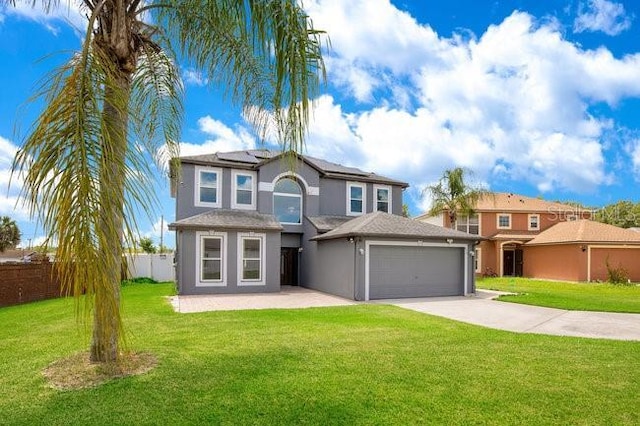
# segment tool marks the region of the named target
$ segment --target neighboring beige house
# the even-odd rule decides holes
[[[610,225],[588,220],[578,220],[580,221],[559,223],[542,232],[524,245],[524,276],[575,281],[607,281],[607,263],[614,268],[621,267],[625,269],[630,280],[636,282],[640,281],[640,233]]]
[[[487,238],[476,247],[475,264],[475,274],[495,274],[499,276],[525,276],[526,261],[524,254],[525,244],[531,241],[544,231],[561,222],[590,219],[591,211],[577,208],[573,206],[510,193],[495,193],[481,199],[475,207],[476,213],[470,216],[459,215],[455,228],[461,231]],[[450,227],[448,214],[435,217],[441,226]],[[416,218],[421,221],[434,223],[434,217],[425,214]]]

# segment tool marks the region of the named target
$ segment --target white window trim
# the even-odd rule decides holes
[[[227,240],[227,232],[201,231],[196,233],[196,281],[195,283],[196,287],[223,287],[227,286],[227,253],[228,249]],[[202,280],[202,249],[203,239],[212,237],[221,239],[221,280]]]
[[[538,214],[529,214],[528,217],[528,230],[531,231],[539,231],[540,229],[540,215]],[[535,228],[531,227],[531,220],[533,217],[537,217],[537,227]]]
[[[346,208],[347,216],[359,216],[365,214],[367,210],[366,205],[366,184],[357,182],[347,182],[346,186],[347,190],[346,191]],[[355,212],[351,211],[351,195],[350,197],[352,187],[358,187],[362,189],[362,212]]]
[[[237,286],[266,286],[266,234],[249,232],[250,233],[237,233]],[[244,238],[256,239],[260,239],[260,279],[250,279],[246,280],[242,278],[243,264],[243,246],[242,242]]]
[[[304,204],[303,200],[304,196],[304,189],[296,179],[291,175],[285,175],[280,179],[288,178],[292,180],[297,183],[301,190],[301,194],[292,194],[277,192],[275,190],[275,183],[274,188],[272,195],[272,210],[275,217],[275,204],[273,201],[276,195],[286,197],[295,198],[299,198],[300,202],[300,222],[296,223],[284,222],[278,222],[284,225],[302,226],[303,222],[303,210]]]
[[[388,209],[387,213],[388,213],[392,214],[393,210],[392,209],[392,189],[390,186],[384,185],[375,185],[373,186],[373,190],[374,202],[373,211],[379,211],[378,208],[377,190],[386,190],[388,193]]]
[[[477,247],[475,249],[475,261],[477,266],[475,269],[475,273],[482,273],[482,249]]]
[[[232,170],[232,191],[231,208],[235,209],[256,210],[257,176],[256,172],[239,170]],[[237,176],[246,176],[251,177],[251,205],[241,204],[237,204]]]
[[[201,207],[209,207],[220,208],[222,204],[222,169],[216,168],[196,166],[195,169],[195,177],[194,181],[195,185],[194,191],[195,205]],[[217,173],[216,186],[216,203],[206,202],[200,202],[200,182],[201,172],[213,172]]]
[[[478,234],[471,234],[469,231],[470,226],[469,217],[471,215],[464,215],[462,216],[466,218],[466,225],[467,229],[466,233],[470,235],[478,235],[478,236],[482,235],[481,230],[481,213],[477,212],[472,214],[478,216]],[[459,220],[460,219],[456,220],[456,231],[458,224]]]
[[[496,215],[496,228],[499,229],[511,229],[512,227],[512,217],[511,213],[500,213]],[[500,226],[500,217],[502,216],[507,216],[509,219],[509,226],[505,227],[504,226]]]

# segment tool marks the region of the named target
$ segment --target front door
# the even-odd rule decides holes
[[[515,272],[515,250],[503,250],[503,276],[513,276]]]
[[[523,250],[521,249],[517,249],[514,251],[515,255],[514,262],[515,264],[514,275],[518,277],[522,277],[523,275]]]
[[[281,248],[281,276],[280,285],[298,285],[298,248]]]

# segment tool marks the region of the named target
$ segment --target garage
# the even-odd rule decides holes
[[[349,220],[329,231],[318,235],[310,239],[312,243],[305,250],[313,250],[315,263],[307,265],[311,272],[305,281],[304,286],[343,297],[362,300],[454,296],[468,295],[475,291],[475,247],[482,238],[477,236],[395,215],[379,212],[374,212]]]
[[[370,243],[368,253],[369,299],[446,296],[464,295],[465,271],[464,257],[465,247],[432,245],[428,246],[410,245],[386,245]]]

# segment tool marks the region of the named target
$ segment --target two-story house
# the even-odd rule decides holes
[[[266,150],[249,150],[179,158],[179,172],[172,181],[172,193],[176,199],[176,219],[169,228],[176,231],[176,278],[180,294],[191,294],[275,292],[283,285],[301,285],[357,300],[393,297],[466,294],[474,291],[473,257],[477,236],[426,224],[402,217],[402,195],[407,183],[307,156],[278,153]]]
[[[531,241],[538,235],[559,222],[572,221],[590,218],[590,211],[577,208],[573,206],[510,193],[492,193],[480,199],[474,209],[475,213],[471,216],[459,215],[455,225],[457,230],[486,238],[476,247],[475,266],[475,273],[482,274],[504,276],[523,276],[525,260],[523,254],[525,244]],[[452,227],[447,213],[433,218],[425,214],[415,219],[448,227]]]

